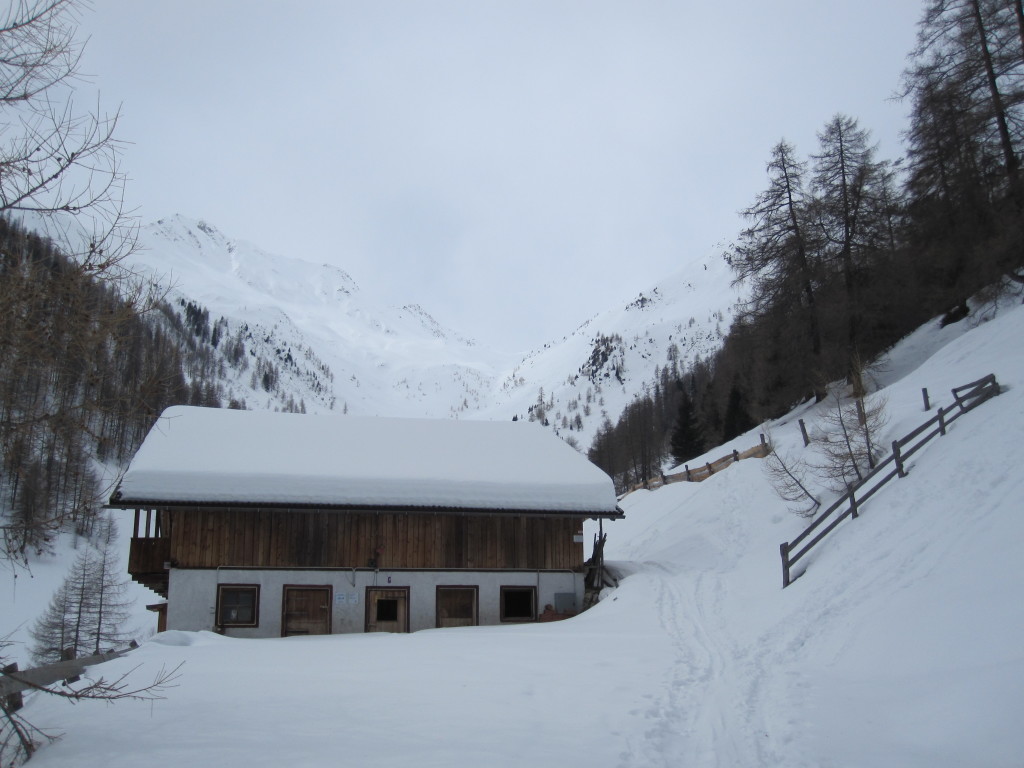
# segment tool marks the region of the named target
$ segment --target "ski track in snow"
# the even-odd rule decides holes
[[[674,653],[662,689],[654,698],[647,714],[654,722],[647,730],[643,751],[622,767],[699,765],[723,768],[764,764],[761,742],[766,731],[756,694],[765,664],[730,631],[723,610],[728,585],[723,572],[736,560],[735,554],[728,554],[723,562],[711,568],[687,567],[681,561],[653,560],[642,562],[638,576],[649,580],[659,623]],[[724,540],[716,544],[725,553],[739,552],[746,533],[739,520],[723,521]],[[728,499],[738,496],[727,475],[713,480]],[[766,649],[772,646],[759,644],[755,648]]]
[[[662,562],[644,562],[634,579],[643,579],[653,600],[660,627],[671,647],[673,655],[660,691],[646,695],[651,701],[642,714],[651,723],[645,728],[643,744],[630,744],[630,749],[621,756],[620,768],[693,765],[726,767],[763,764],[761,742],[765,730],[759,719],[757,703],[750,690],[744,690],[735,671],[741,665],[749,675],[751,662],[725,627],[720,615],[721,598],[724,586],[716,574],[700,574],[693,584],[669,564]]]

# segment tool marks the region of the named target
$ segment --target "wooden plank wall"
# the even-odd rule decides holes
[[[583,544],[574,542],[574,535],[582,531],[582,518],[484,515],[464,515],[311,511],[200,509],[165,511],[171,536],[171,557],[179,567],[251,566],[256,567],[368,567],[375,558],[379,568],[574,569],[583,565]]]

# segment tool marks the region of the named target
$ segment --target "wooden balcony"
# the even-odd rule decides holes
[[[128,570],[133,580],[151,589],[158,594],[166,598],[167,594],[169,570],[166,566],[170,559],[170,537],[133,537],[131,541]]]

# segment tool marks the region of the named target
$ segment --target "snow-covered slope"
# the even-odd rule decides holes
[[[141,235],[142,251],[132,257],[133,266],[169,288],[169,299],[193,301],[209,311],[211,322],[223,316],[227,321],[226,336],[242,331],[247,350],[279,363],[282,389],[313,411],[334,410],[373,415],[424,416],[442,417],[458,413],[486,389],[492,375],[488,353],[472,341],[440,325],[418,304],[392,308],[366,299],[356,282],[339,267],[269,254],[248,243],[229,238],[207,223],[174,216],[144,227]],[[249,386],[248,407],[276,407],[273,398]],[[245,376],[237,386],[245,388]]]
[[[209,312],[211,323],[224,318],[223,336],[238,336],[251,356],[275,363],[280,383],[270,392],[251,369],[237,375],[229,394],[252,408],[278,408],[285,393],[311,411],[335,410],[367,415],[487,418],[491,419],[536,418],[540,401],[548,425],[586,450],[605,415],[615,421],[624,406],[654,378],[655,368],[673,367],[683,372],[689,360],[712,353],[728,329],[734,297],[727,265],[718,257],[700,258],[641,294],[584,322],[574,331],[518,359],[499,359],[486,344],[442,326],[418,303],[395,308],[373,300],[341,268],[292,257],[271,255],[248,243],[229,238],[208,223],[174,216],[144,227],[141,239],[143,250],[131,260],[135,268],[168,287],[172,305],[193,302]]]
[[[943,330],[933,322],[896,347],[876,376],[888,401],[890,439],[926,420],[919,390],[927,386],[934,402],[949,404],[949,388],[994,372],[1005,391],[963,418],[912,458],[907,479],[894,480],[808,557],[806,574],[783,591],[778,547],[806,525],[775,496],[758,460],[746,460],[698,484],[683,483],[633,494],[622,501],[627,518],[608,525],[607,555],[624,578],[586,614],[557,624],[426,631],[408,635],[235,640],[209,634],[165,633],[121,660],[96,668],[94,673],[144,682],[182,662],[178,684],[159,702],[68,703],[36,696],[25,710],[34,723],[65,735],[32,759],[35,766],[137,766],[142,761],[176,765],[277,766],[284,762],[307,766],[546,766],[631,767],[666,766],[921,766],[1019,766],[1024,749],[1020,712],[1024,711],[1024,562],[1020,557],[1024,406],[1024,309],[1017,299],[999,310]],[[785,451],[803,450],[795,418],[815,419],[807,407],[772,425],[774,441]]]
[[[501,419],[513,414],[521,418],[537,418],[538,412],[562,437],[571,436],[586,451],[606,416],[614,423],[626,405],[656,379],[656,370],[668,368],[680,376],[696,358],[706,358],[719,348],[731,322],[733,308],[740,295],[731,288],[731,274],[723,258],[707,257],[668,277],[621,306],[603,312],[585,322],[570,334],[528,354],[500,379],[490,401],[479,409],[482,415]]]

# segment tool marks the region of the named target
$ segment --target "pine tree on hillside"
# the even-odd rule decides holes
[[[864,384],[859,377],[862,340],[866,318],[862,317],[864,276],[872,265],[872,261],[886,253],[884,244],[878,241],[876,222],[888,213],[882,204],[887,176],[885,164],[875,160],[869,132],[861,128],[855,118],[840,114],[834,117],[819,134],[819,153],[814,156],[814,176],[815,218],[821,241],[821,260],[833,274],[841,276],[843,300],[833,310],[842,318],[839,324],[845,324],[846,376],[856,396],[864,395]]]
[[[123,643],[126,639],[124,625],[128,618],[130,603],[124,598],[128,582],[119,576],[121,569],[116,557],[116,527],[109,514],[98,522],[95,542],[83,546],[61,585],[54,594],[46,610],[36,621],[31,629],[32,642],[31,653],[35,662],[42,664],[60,660],[65,649],[72,649],[76,657],[96,653]]]
[[[742,214],[751,223],[741,234],[729,257],[729,261],[738,281],[750,284],[751,295],[747,312],[755,317],[762,315],[781,302],[785,303],[801,315],[813,360],[819,360],[822,349],[822,342],[819,312],[816,301],[817,265],[813,260],[813,244],[810,239],[809,222],[810,197],[805,185],[806,163],[797,159],[792,145],[781,140],[772,150],[772,156],[767,165],[769,185]]]
[[[682,464],[705,452],[705,439],[703,429],[699,421],[690,394],[684,390],[681,394],[675,427],[672,433],[670,447],[673,457],[678,464]]]
[[[36,620],[30,631],[32,642],[30,650],[33,659],[38,665],[62,660],[64,649],[71,649],[75,656],[80,656],[90,644],[85,630],[90,614],[94,609],[93,595],[89,587],[95,568],[95,553],[91,546],[86,546],[79,553],[61,585],[54,594],[46,611]]]
[[[756,424],[748,412],[743,394],[734,383],[730,391],[723,420],[723,441],[728,441],[753,428]]]
[[[31,628],[32,644],[30,652],[35,663],[42,664],[60,660],[64,649],[74,645],[69,643],[72,633],[72,603],[68,583],[69,575],[53,595],[47,608],[42,615],[38,617]]]
[[[131,601],[126,598],[128,581],[122,577],[123,569],[117,555],[116,545],[118,536],[116,523],[109,513],[101,517],[97,525],[95,544],[96,554],[95,581],[96,605],[93,636],[94,641],[92,652],[98,653],[105,649],[123,645],[127,638],[124,627],[129,618]]]

